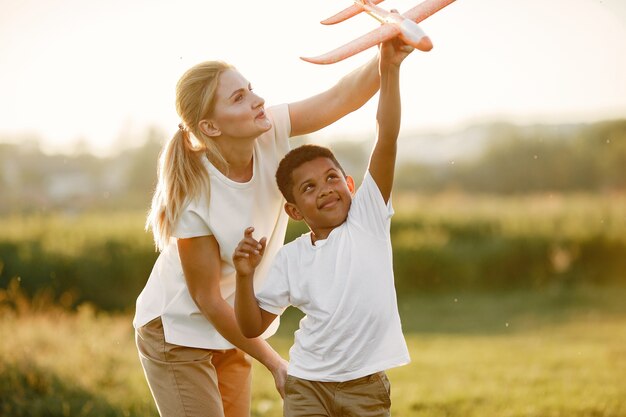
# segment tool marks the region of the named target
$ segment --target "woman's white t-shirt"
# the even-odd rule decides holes
[[[266,109],[273,127],[256,139],[253,155],[253,175],[250,181],[243,183],[234,182],[226,177],[204,157],[203,162],[209,172],[210,182],[210,203],[203,193],[196,199],[188,203],[174,229],[173,237],[158,257],[147,283],[137,300],[134,327],[139,328],[155,318],[161,316],[166,341],[177,345],[211,349],[230,349],[235,347],[221,336],[215,328],[200,311],[191,297],[186,284],[175,239],[214,235],[220,247],[221,271],[220,289],[223,297],[231,306],[234,302],[235,284],[235,272],[232,257],[235,248],[243,237],[244,229],[251,226],[255,227],[254,238],[267,237],[268,241],[264,256],[255,274],[255,285],[261,285],[277,252],[283,244],[288,218],[283,208],[284,200],[275,182],[275,173],[281,159],[289,150],[290,121],[287,104]],[[261,337],[269,337],[276,331],[278,324],[277,319]]]

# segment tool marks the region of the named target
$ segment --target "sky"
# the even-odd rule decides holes
[[[302,61],[298,57],[320,55],[375,28],[379,24],[364,13],[336,26],[322,26],[319,21],[352,4],[347,0],[231,0],[227,1],[167,0],[0,0],[0,141],[15,142],[37,137],[45,151],[71,153],[81,147],[103,156],[121,147],[139,146],[149,126],[159,128],[168,136],[174,133],[180,120],[175,111],[175,84],[185,70],[203,60],[221,59],[234,64],[269,105],[300,100],[329,88],[344,75],[373,58],[377,51],[373,48],[337,64],[319,66]],[[427,53],[416,51],[404,62],[401,71],[401,89],[403,108],[402,135],[418,132],[451,132],[472,124],[496,121],[519,123],[574,123],[626,117],[626,1],[618,0],[458,0],[420,24],[433,41],[434,49]],[[375,133],[376,98],[352,114],[310,137],[321,142],[364,137]],[[418,4],[420,0],[388,0],[380,5],[404,11]]]

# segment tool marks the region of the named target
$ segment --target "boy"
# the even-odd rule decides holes
[[[291,218],[305,221],[311,231],[281,248],[262,288],[255,296],[252,277],[263,255],[266,239],[255,240],[252,236],[253,228],[248,228],[233,257],[237,273],[235,307],[237,322],[246,337],[257,337],[291,304],[305,313],[290,353],[290,363],[285,387],[284,412],[286,417],[310,415],[331,416],[390,416],[390,386],[384,370],[410,362],[400,323],[393,279],[391,243],[389,232],[392,210],[390,201],[396,155],[396,144],[400,123],[399,66],[410,50],[406,49],[404,54],[394,54],[394,48],[407,48],[396,40],[381,45],[380,62],[381,89],[377,114],[378,130],[377,139],[362,186],[354,193],[354,180],[346,175],[329,149],[306,144],[289,152],[280,163],[276,175],[279,188],[286,199],[285,209]]]

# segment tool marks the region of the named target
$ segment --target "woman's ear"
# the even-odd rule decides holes
[[[214,122],[209,120],[204,119],[199,122],[199,129],[206,135],[210,137],[216,137],[221,135],[221,130],[220,132],[219,128]]]
[[[296,205],[292,203],[286,202],[284,206],[284,209],[290,218],[296,221],[300,221],[303,220],[303,217]]]
[[[355,191],[355,183],[353,177],[352,177],[349,175],[347,175],[346,178],[346,182],[348,186],[349,190],[352,195],[354,195]]]

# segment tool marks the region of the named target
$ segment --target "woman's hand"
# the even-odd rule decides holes
[[[271,368],[268,367],[275,381],[275,385],[280,395],[284,400],[285,396],[285,384],[287,377],[288,362],[281,357]]]
[[[237,246],[233,254],[233,261],[236,271],[239,276],[249,276],[253,275],[255,269],[259,264],[263,256],[267,241],[268,240],[264,237],[257,241],[252,236],[254,228],[249,226],[244,232],[244,237]]]

